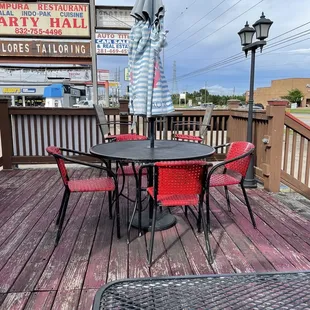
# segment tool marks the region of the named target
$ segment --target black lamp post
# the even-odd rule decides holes
[[[253,24],[253,28],[249,26],[247,21],[245,27],[238,32],[241,40],[242,49],[247,57],[249,51],[251,51],[251,65],[250,82],[250,86],[248,108],[247,140],[247,141],[252,143],[253,135],[253,114],[254,92],[255,63],[255,57],[256,51],[259,47],[262,53],[263,48],[267,43],[265,40],[268,36],[270,28],[273,23],[271,20],[265,18],[264,12],[261,17],[261,18]],[[257,183],[254,177],[254,163],[253,156],[251,162],[247,172],[244,184],[246,188],[257,188]],[[253,37],[255,33],[258,40],[252,43]]]

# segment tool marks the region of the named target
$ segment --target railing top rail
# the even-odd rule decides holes
[[[292,113],[286,112],[285,115],[285,120],[284,124],[288,127],[295,131],[307,139],[310,139],[310,126],[300,120],[296,117],[291,114]]]
[[[11,106],[8,110],[10,115],[77,115],[86,116],[91,115],[95,115],[94,109],[92,108],[57,108],[35,107],[15,107]],[[104,112],[108,115],[119,115],[119,109],[117,108],[106,108]]]

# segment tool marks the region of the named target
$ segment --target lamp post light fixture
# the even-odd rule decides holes
[[[256,51],[259,47],[262,53],[263,47],[268,43],[264,40],[268,38],[270,28],[273,23],[271,20],[265,18],[264,12],[260,18],[260,19],[253,24],[253,28],[249,26],[247,21],[245,27],[238,32],[241,40],[242,49],[247,57],[249,51],[251,51],[251,61],[250,84],[248,110],[247,138],[247,142],[252,142],[253,138],[253,115],[254,93],[255,62]],[[244,184],[246,188],[257,188],[257,183],[254,177],[254,161],[253,156],[246,175]],[[256,39],[259,41],[252,42],[255,32],[256,34]]]

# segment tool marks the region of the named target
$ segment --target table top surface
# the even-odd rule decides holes
[[[301,309],[310,309],[310,272],[285,273],[243,274],[194,276],[182,277],[137,279],[118,281],[113,282],[103,287],[97,292],[94,303],[94,310],[102,309],[250,309],[292,309],[296,310]]]
[[[144,141],[130,141],[107,143],[96,145],[90,149],[90,153],[110,160],[124,161],[145,162],[167,161],[180,160],[202,159],[212,155],[216,150],[212,147],[207,145],[189,142],[169,140],[155,140],[155,148],[150,148],[150,143],[149,139]]]

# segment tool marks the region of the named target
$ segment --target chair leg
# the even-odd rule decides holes
[[[252,223],[254,228],[256,228],[256,224],[252,210],[251,206],[250,206],[246,191],[242,182],[241,181],[240,186],[241,186],[245,201],[251,218]]]
[[[66,187],[64,193],[61,204],[61,206],[59,210],[56,222],[57,227],[59,224],[60,219],[63,208],[66,198],[66,197],[68,193],[68,189]]]
[[[209,233],[210,231],[211,233],[210,217],[210,210],[209,197],[209,193],[206,193],[206,225]]]
[[[68,190],[66,190],[65,194],[62,208],[61,213],[59,219],[58,229],[56,238],[55,242],[55,246],[57,246],[59,242],[62,232],[62,228],[65,217],[66,212],[70,195],[70,191]]]
[[[109,217],[111,220],[113,216],[112,215],[112,193],[110,190],[108,193],[109,207]]]
[[[120,222],[119,205],[119,197],[117,189],[114,193],[115,197],[115,206],[116,222],[117,233],[117,237],[119,240],[121,236],[120,233]]]
[[[226,199],[227,200],[228,210],[230,212],[231,212],[231,208],[229,194],[228,187],[226,186],[224,186]]]
[[[209,237],[210,229],[209,225],[206,222],[206,221],[203,210],[203,203],[200,203],[199,205],[199,209],[201,216],[203,228],[205,238],[206,250],[207,254],[207,258],[210,264],[213,264],[214,260],[212,251]],[[207,216],[209,212],[209,208],[207,204]]]
[[[127,244],[131,243],[130,242],[130,232],[133,220],[138,207],[138,201],[136,201],[135,204],[133,212],[128,225],[127,232]]]
[[[148,254],[148,263],[149,267],[151,266],[152,262],[153,246],[154,242],[155,228],[156,219],[157,211],[157,205],[158,204],[154,205],[153,214],[152,223],[151,232],[151,236],[149,249]]]
[[[141,224],[142,220],[142,205],[141,192],[141,188],[138,188],[138,196],[137,194],[138,198],[138,236],[140,237],[142,234]]]
[[[199,207],[198,213],[197,224],[198,233],[201,233],[201,224],[202,216],[201,212],[202,212],[201,208]]]

